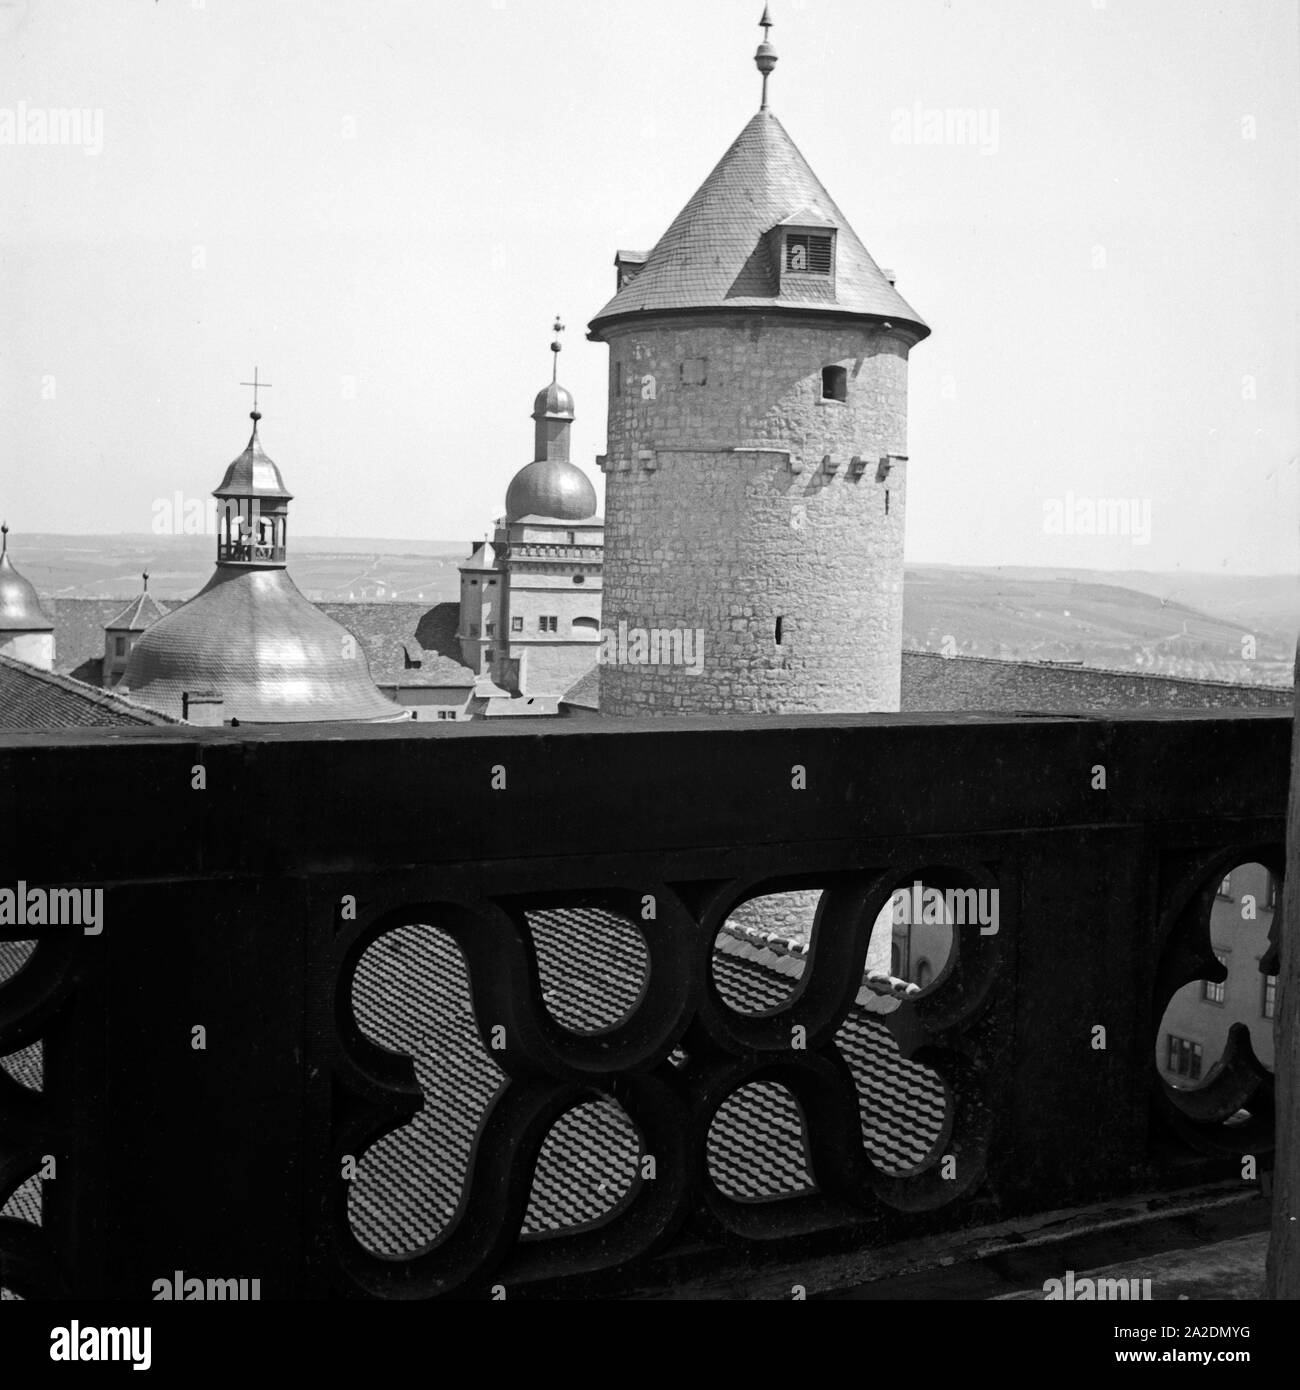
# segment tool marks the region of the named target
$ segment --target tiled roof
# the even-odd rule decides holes
[[[0,654],[0,728],[11,730],[55,730],[77,728],[172,724],[178,721],[115,693],[102,690],[65,675],[45,671]]]
[[[411,925],[386,934],[368,950],[354,978],[354,1004],[359,1024],[377,1043],[412,1056],[426,1105],[412,1119],[367,1150],[350,1190],[349,1213],[358,1237],[369,1249],[392,1255],[408,1253],[437,1238],[454,1216],[480,1118],[506,1078],[478,1037],[463,958],[448,936],[434,927]],[[581,908],[528,913],[545,1005],[560,1024],[576,1031],[595,1031],[622,1017],[639,997],[645,963],[644,947],[631,924],[600,910]],[[626,1115],[612,1102],[602,1099],[569,1112],[552,1128],[539,1157],[522,1233],[536,1234],[596,1220],[610,1212],[632,1188],[640,1150]],[[922,1067],[903,1060],[879,1015],[858,1004],[842,1026],[836,1041],[858,1084],[862,1141],[877,1166],[895,1174],[924,1160],[943,1129],[945,1099],[940,1081]],[[709,1138],[709,1168],[722,1191],[736,1198],[774,1197],[811,1184],[797,1107],[788,1090],[766,1083],[742,1088],[720,1108]],[[744,999],[746,1008],[768,1008],[787,997],[793,981],[786,973],[724,949],[714,955],[714,971],[730,998]],[[679,1052],[671,1062],[688,1063]]]
[[[764,109],[755,115],[651,252],[644,267],[610,300],[591,323],[592,336],[598,337],[602,326],[623,316],[649,312],[709,308],[801,308],[868,316],[914,325],[923,337],[930,331],[876,264],[774,114]],[[769,254],[767,232],[797,214],[802,221],[834,225],[838,229],[834,288],[813,285],[799,295],[779,294],[778,268]]]
[[[107,630],[118,631],[143,631],[170,611],[156,600],[152,595],[145,590],[104,625]]]
[[[19,1084],[39,1092],[43,1087],[43,1045],[39,1041],[0,1058],[0,1066]],[[40,1225],[42,1217],[40,1177],[34,1176],[20,1185],[6,1202],[0,1203],[0,1218],[8,1217]],[[36,947],[34,941],[0,941],[0,987],[15,976],[27,963]]]
[[[459,622],[459,605],[452,601],[429,607],[423,603],[397,602],[389,603],[321,603],[321,610],[349,629],[360,640],[369,661],[372,680],[381,685],[460,687],[468,689],[474,684],[474,673],[461,662],[460,644],[455,635]],[[407,657],[421,663],[418,668],[406,666]]]
[[[89,683],[97,684],[101,678],[106,626],[123,610],[123,599],[78,599],[61,597],[50,601],[49,605],[55,617],[55,669]],[[178,600],[160,600],[159,605],[165,613],[181,605]]]
[[[598,663],[584,673],[561,697],[561,702],[584,708],[595,710],[599,710],[600,680],[600,667]]]

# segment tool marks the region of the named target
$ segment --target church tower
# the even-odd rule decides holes
[[[588,335],[610,349],[603,627],[645,630],[649,640],[601,670],[601,711],[610,714],[898,710],[900,688],[908,355],[929,330],[869,254],[768,105],[766,89],[777,60],[766,9],[756,63],[762,75],[762,106],[651,252],[617,254],[617,292],[593,320]],[[701,632],[704,652],[696,670],[672,659],[679,646],[656,632]]]

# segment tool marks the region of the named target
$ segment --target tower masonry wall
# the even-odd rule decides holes
[[[640,663],[635,647],[601,672],[601,712],[616,714],[897,710],[899,699],[906,464],[901,457],[882,472],[881,459],[906,454],[907,339],[874,326],[758,313],[604,328],[611,354],[603,619],[605,629],[683,629],[701,634],[703,658],[698,675],[679,665]],[[844,368],[846,400],[823,399],[823,368]]]

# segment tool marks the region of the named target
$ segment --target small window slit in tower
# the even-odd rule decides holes
[[[775,642],[777,646],[782,645],[783,639],[783,628],[784,620],[783,616],[777,616],[775,623]]]
[[[890,507],[890,493],[887,488],[885,491],[885,511],[886,515],[889,515]]]

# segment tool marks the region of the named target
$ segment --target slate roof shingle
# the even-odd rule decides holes
[[[912,326],[923,339],[930,331],[877,265],[774,114],[763,109],[754,116],[652,250],[643,268],[617,292],[590,323],[591,337],[600,339],[601,329],[625,317],[657,311],[748,308],[811,309],[884,319]],[[779,268],[770,254],[767,233],[797,214],[802,225],[828,224],[837,228],[834,287],[801,276],[798,292],[780,284]]]
[[[45,671],[0,654],[0,729],[28,731],[172,724],[178,721],[114,692],[107,692],[60,673]]]

